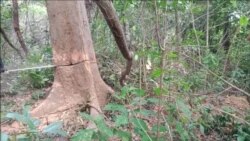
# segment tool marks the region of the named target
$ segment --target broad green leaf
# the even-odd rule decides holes
[[[22,115],[18,113],[7,113],[6,117],[9,118],[16,120],[23,123],[26,123],[25,117]]]
[[[162,69],[158,68],[159,69],[155,69],[152,73],[152,75],[151,73],[152,78],[156,79],[154,78],[158,78],[162,75],[163,71]]]
[[[176,105],[177,104],[179,110],[182,111],[186,118],[189,118],[187,119],[191,120],[192,113],[189,108],[187,104],[185,104],[183,100],[179,99],[176,101]]]
[[[181,140],[184,141],[190,140],[189,137],[188,133],[187,132],[183,126],[181,122],[177,122],[176,127],[176,129],[179,135],[181,136]]]
[[[237,137],[237,141],[247,141],[245,139],[247,138],[243,135],[238,135]]]
[[[126,116],[122,115],[118,115],[117,117],[116,115],[115,124],[118,128],[119,126],[128,124],[128,117],[125,115]]]
[[[122,87],[121,92],[121,98],[125,99],[127,94],[129,93],[131,88],[127,86],[123,86],[125,87]]]
[[[178,58],[178,56],[177,52],[172,51],[167,54],[168,58],[173,60]]]
[[[159,99],[155,98],[148,98],[147,100],[149,103],[156,104],[159,102]]]
[[[71,139],[73,141],[92,141],[92,137],[94,133],[94,130],[92,129],[88,129],[84,130],[81,130],[76,133]]]
[[[107,137],[112,137],[113,135],[113,131],[108,127],[107,126],[103,118],[104,117],[99,116],[95,118],[94,121],[95,122],[97,127],[101,133],[104,133],[102,134],[109,136]]]
[[[233,7],[237,7],[237,1],[235,0],[230,0],[230,4],[231,3]]]
[[[156,95],[160,95],[163,94],[163,88],[157,87],[156,86],[153,90]]]
[[[111,103],[107,104],[104,108],[104,110],[109,111],[115,111],[124,112],[122,113],[127,112],[127,110],[124,105],[122,105],[114,103]]]
[[[167,131],[167,130],[166,126],[162,125],[158,125],[160,126],[158,128],[159,128],[159,132],[165,132]],[[158,132],[157,129],[157,125],[155,125],[152,127],[152,131],[155,133],[157,133]]]
[[[16,136],[16,140],[19,141],[31,141],[31,138],[25,134],[20,134]]]
[[[92,116],[88,114],[84,113],[80,113],[81,117],[89,121],[93,121],[94,123],[94,120]]]
[[[165,9],[167,8],[167,1],[165,0],[161,0],[159,4],[160,4],[160,8]]]
[[[137,105],[135,106],[142,105],[146,105],[147,104],[147,100],[146,102],[145,98],[141,97],[136,97],[132,100],[131,105]]]
[[[121,137],[119,138],[123,141],[130,141],[131,139],[131,134],[128,132],[119,130],[115,130],[115,134],[119,137]]]
[[[152,139],[148,137],[144,132],[142,135],[141,133],[141,141],[152,141]]]
[[[151,110],[142,109],[142,110],[135,111],[135,112],[144,116],[156,116],[156,112]]]
[[[138,96],[144,96],[145,95],[145,91],[142,89],[136,89],[132,91],[132,93]]]
[[[39,120],[34,119],[30,116],[29,112],[28,107],[23,107],[23,112],[22,114],[16,113],[9,113],[5,116],[8,118],[10,118],[23,123],[24,124],[26,124],[28,126],[29,132],[37,132],[36,126],[39,125],[40,121],[39,123]]]
[[[8,141],[9,137],[8,134],[1,132],[1,141]]]
[[[200,128],[200,132],[203,134],[205,134],[205,130],[204,126],[200,124],[199,126]]]
[[[134,118],[133,117],[132,122],[134,126],[134,127],[145,130],[146,132],[148,129],[148,128],[146,124],[142,119]]]
[[[240,17],[240,22],[239,20],[240,26],[243,26],[244,27],[248,25],[249,18],[245,16],[241,16],[243,17]]]
[[[54,135],[67,136],[67,133],[66,132],[62,130],[62,126],[63,126],[62,122],[55,122],[53,123],[52,123],[43,129],[43,133],[49,135]]]
[[[134,129],[134,133],[140,135],[141,139],[141,141],[153,141],[150,136],[146,133],[146,130],[144,130],[141,128],[135,127]]]

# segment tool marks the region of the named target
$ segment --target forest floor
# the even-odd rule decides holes
[[[26,129],[17,123],[11,120],[4,118],[4,114],[11,112],[18,112],[22,111],[23,105],[30,105],[32,108],[44,100],[45,99],[34,99],[34,93],[38,92],[42,92],[45,94],[44,98],[46,98],[46,95],[49,93],[50,87],[42,89],[36,90],[24,90],[17,92],[13,90],[13,86],[17,78],[17,74],[3,74],[1,78],[1,131],[10,134],[14,134],[22,132]],[[203,105],[212,105],[216,109],[221,109],[224,107],[230,107],[236,111],[234,115],[238,117],[244,117],[245,113],[250,109],[250,105],[246,99],[246,97],[242,95],[230,94],[226,92],[222,94],[214,94],[198,95],[204,98]],[[74,118],[78,118],[76,115],[72,116],[71,114],[71,118],[67,122],[67,126],[65,126],[65,130],[72,135],[78,130],[85,127],[87,123],[79,119],[75,120]],[[200,139],[212,140],[216,140],[216,134],[211,134],[205,137],[201,135]],[[71,121],[77,121],[73,123],[68,123]],[[149,107],[151,110],[156,107]],[[220,112],[219,110],[216,112]],[[151,119],[154,120],[156,119]]]

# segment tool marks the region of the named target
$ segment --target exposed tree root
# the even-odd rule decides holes
[[[52,88],[48,97],[40,104],[36,108],[32,110],[31,115],[37,118],[42,119],[44,124],[47,122],[51,123],[59,120],[64,121],[64,117],[61,116],[63,112],[70,111],[75,111],[76,115],[82,107],[86,107],[88,103],[90,105],[90,115],[95,116],[93,117],[100,115],[101,111],[100,107],[105,105],[108,93],[113,93],[113,90],[105,84],[101,78],[97,75],[93,76],[90,70],[94,71],[90,64],[86,62],[81,63],[70,66],[65,66],[56,68],[55,73],[55,79]],[[88,127],[95,128],[95,124],[94,126],[92,122]],[[75,74],[82,74],[80,76]],[[60,117],[58,118],[52,118],[54,117]],[[77,117],[72,115],[70,116]]]

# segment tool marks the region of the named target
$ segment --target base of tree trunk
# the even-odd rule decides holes
[[[59,67],[55,68],[55,77],[53,85],[49,95],[46,99],[35,108],[31,112],[32,117],[42,119],[49,123],[54,122],[60,120],[65,121],[64,117],[62,117],[62,113],[69,111],[75,111],[75,115],[82,109],[88,105],[92,105],[90,112],[91,115],[96,116],[100,114],[101,108],[99,107],[103,107],[106,102],[106,98],[109,93],[113,93],[112,89],[104,83],[100,76],[95,74],[95,71],[98,71],[97,65],[92,65],[88,62],[85,62],[74,65]],[[71,115],[72,118],[77,116]]]

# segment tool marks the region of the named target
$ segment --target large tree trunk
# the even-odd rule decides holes
[[[18,4],[17,0],[12,0],[13,4],[13,23],[14,29],[17,35],[19,43],[20,43],[21,47],[25,53],[26,56],[28,54],[28,50],[26,46],[22,35],[20,31],[19,20],[18,8]]]
[[[73,109],[80,105],[85,107],[87,103],[95,107],[91,109],[91,114],[97,114],[101,107],[106,104],[107,95],[114,92],[111,88],[105,84],[100,75],[97,64],[94,50],[85,6],[85,2],[81,0],[77,1],[55,1],[49,0],[47,3],[47,8],[50,26],[52,49],[53,47],[53,62],[57,67],[55,68],[54,81],[49,95],[46,100],[32,111],[32,115],[36,117],[42,117],[54,113],[59,113],[68,109]]]

